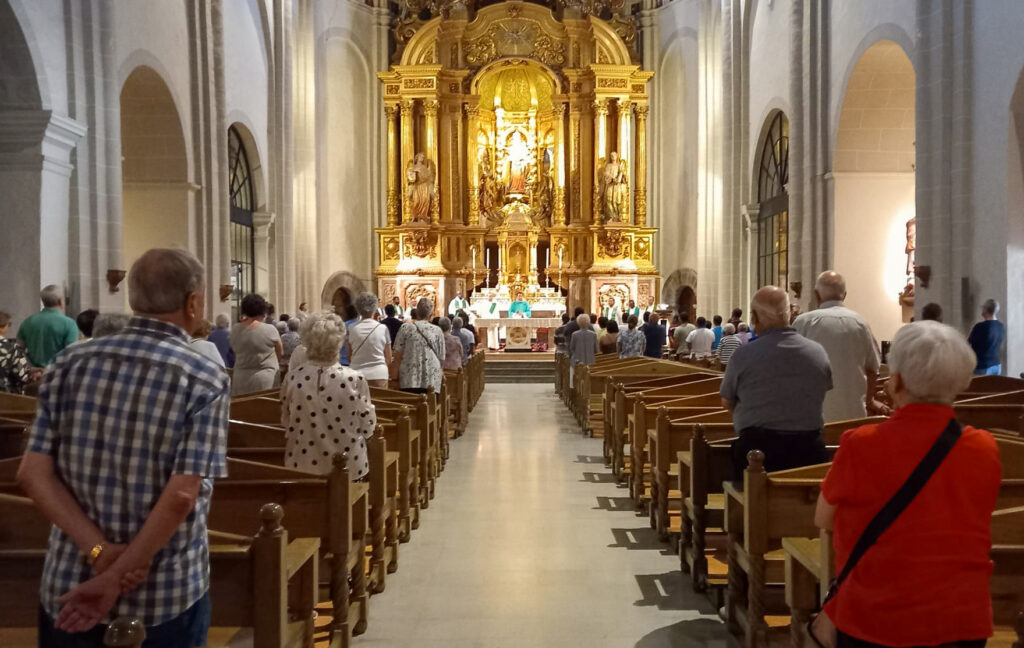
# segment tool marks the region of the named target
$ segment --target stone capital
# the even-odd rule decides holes
[[[253,217],[254,237],[259,238],[265,238],[269,237],[269,227],[275,222],[276,214],[272,212],[254,212]]]

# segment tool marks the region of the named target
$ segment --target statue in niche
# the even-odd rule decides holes
[[[625,205],[628,195],[628,181],[625,162],[620,160],[617,152],[612,151],[599,174],[600,215],[602,223],[618,221]]]
[[[544,227],[550,227],[554,201],[554,182],[551,176],[551,161],[545,153],[541,171],[533,181],[531,199],[534,222]]]
[[[907,256],[907,264],[906,273],[909,277],[913,275],[916,261],[916,218],[910,218],[906,224],[906,241],[905,252]]]
[[[529,166],[529,148],[525,136],[518,130],[512,133],[508,139],[508,149],[506,153],[508,157],[508,185],[505,193],[512,195],[526,195]]]
[[[489,225],[496,221],[500,220],[500,209],[503,201],[502,188],[492,170],[487,156],[483,156],[480,161],[479,194],[479,207],[481,216],[485,219],[485,224]]]
[[[409,222],[430,222],[431,205],[435,197],[434,189],[435,185],[435,175],[433,163],[427,159],[423,153],[416,153],[406,169],[407,189],[407,197],[410,214]]]

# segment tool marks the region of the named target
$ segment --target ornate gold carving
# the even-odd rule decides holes
[[[385,282],[382,287],[382,295],[381,304],[390,304],[397,293],[397,287],[394,282]]]
[[[608,258],[627,258],[630,254],[630,242],[629,237],[618,230],[606,230],[599,235],[598,242],[600,254]]]
[[[637,304],[640,305],[653,303],[651,300],[651,292],[652,286],[648,283],[645,282],[638,285],[637,293]]]
[[[436,305],[437,303],[437,288],[432,284],[410,284],[405,287],[405,303],[409,306],[415,306],[419,299],[425,298],[431,301]]]
[[[385,237],[383,245],[383,259],[386,261],[396,261],[400,259],[400,248],[399,239],[396,237]],[[389,210],[391,206],[391,202],[389,199]]]
[[[642,226],[646,224],[647,202],[646,203],[647,195],[646,189],[638,189],[635,190],[635,200],[636,224]],[[636,246],[639,254],[640,246],[640,242],[637,241]]]
[[[385,91],[387,95],[398,95],[400,92],[400,86],[397,84],[387,84]]]
[[[431,65],[435,63],[435,48],[428,48],[424,53],[422,60],[420,63],[428,65]]]
[[[430,78],[422,78],[418,79],[403,79],[403,87],[406,89],[433,89],[435,86],[435,80]]]
[[[628,83],[626,79],[622,78],[598,78],[598,88],[615,89],[624,89],[628,87]]]
[[[636,115],[638,120],[646,120],[649,114],[649,106],[642,104],[634,104],[634,111]],[[634,85],[634,90],[636,87]]]
[[[390,227],[398,224],[399,208],[398,192],[392,189],[387,193],[387,204],[386,208],[387,220]]]
[[[436,250],[437,237],[431,234],[429,230],[425,229],[416,229],[407,234],[404,239],[404,247],[406,256],[410,256],[422,258],[433,256]]]
[[[465,56],[468,63],[474,66],[481,66],[503,57],[531,57],[553,67],[560,67],[566,64],[565,45],[562,41],[554,39],[545,33],[540,24],[533,20],[518,17],[520,9],[512,5],[509,9],[511,17],[491,24],[484,34],[465,44]]]
[[[571,86],[571,91],[575,93],[579,93],[582,92],[583,86],[581,82],[573,82]]]
[[[597,51],[597,62],[600,64],[610,64],[611,62],[607,53],[604,49],[599,47]]]
[[[435,100],[428,100],[424,102],[424,114],[429,117],[436,117],[438,113],[439,102]]]
[[[637,237],[634,241],[634,250],[636,259],[643,259],[650,260],[650,240],[646,237]]]
[[[448,83],[448,91],[453,94],[457,94],[461,92],[461,87],[459,83]]]
[[[645,85],[641,84],[632,84],[631,89],[632,93],[637,94],[644,93],[646,89]]]
[[[639,58],[636,47],[637,43],[637,27],[634,20],[615,15],[609,21],[610,25],[614,31],[622,40],[629,51],[630,57],[633,62],[639,62]]]
[[[625,308],[630,298],[630,290],[628,284],[618,283],[605,283],[598,288],[598,294],[599,300],[602,306],[606,306],[609,298],[614,298],[617,304]]]
[[[400,18],[395,21],[393,30],[396,44],[396,49],[391,61],[396,64],[400,62],[405,48],[410,40],[416,33],[424,23],[415,16],[416,12],[414,11],[412,16],[404,19]]]

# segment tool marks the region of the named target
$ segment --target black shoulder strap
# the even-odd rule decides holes
[[[945,459],[961,435],[962,427],[954,417],[948,424],[935,442],[901,487],[870,521],[854,546],[842,570],[830,586],[823,605],[834,597],[839,587],[866,552],[903,512],[920,492]]]

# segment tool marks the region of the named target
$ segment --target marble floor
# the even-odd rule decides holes
[[[679,572],[678,559],[651,531],[646,518],[635,516],[624,488],[616,487],[601,459],[601,441],[583,437],[549,384],[489,384],[471,419],[468,434],[451,443],[451,457],[437,485],[437,493],[411,543],[401,546],[399,573],[389,578],[387,591],[371,599],[370,629],[353,643],[361,648],[405,646],[460,648],[576,647],[595,648],[694,646],[725,647],[726,631],[706,598],[695,594]]]

